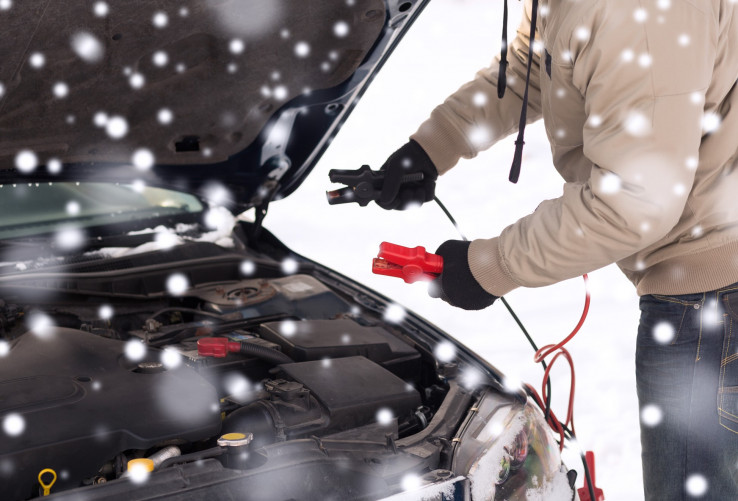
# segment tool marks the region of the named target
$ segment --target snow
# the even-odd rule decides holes
[[[709,487],[707,480],[703,475],[699,474],[692,474],[687,478],[685,488],[687,492],[690,496],[697,497],[701,497],[705,495],[708,491]]]
[[[89,63],[96,63],[102,61],[104,54],[104,45],[92,34],[85,31],[81,31],[74,34],[70,40],[71,46],[74,52],[83,60]]]
[[[10,413],[5,416],[3,420],[3,429],[5,433],[9,436],[18,436],[22,434],[25,429],[25,421],[21,415],[16,413]]]
[[[184,294],[189,288],[189,280],[184,274],[176,273],[169,276],[167,280],[166,285],[167,290],[171,295],[176,296],[180,296]]]
[[[445,330],[506,374],[514,374],[539,388],[543,370],[532,361],[533,351],[500,301],[480,312],[461,311],[427,295],[426,286],[371,274],[370,264],[382,240],[412,247],[422,245],[431,252],[446,239],[459,239],[458,233],[433,202],[411,211],[384,211],[372,203],[364,208],[354,205],[328,206],[324,191],[337,188],[328,181],[329,169],[355,169],[366,163],[377,170],[391,153],[404,144],[435,107],[499,53],[502,4],[485,0],[433,0],[376,78],[313,172],[295,193],[271,206],[264,225],[297,253],[318,261],[386,295]],[[583,449],[596,451],[598,485],[610,500],[643,500],[639,432],[640,412],[635,391],[634,350],[639,311],[635,289],[614,265],[589,274],[592,299],[589,316],[578,336],[567,346],[574,358],[577,374],[575,412],[578,435]],[[506,181],[515,144],[512,136],[471,160],[465,160],[438,180],[436,193],[471,239],[496,237],[504,227],[534,210],[542,200],[560,196],[562,183],[551,164],[550,148],[541,123],[526,128],[526,145],[520,181],[516,186]],[[584,294],[581,278],[538,289],[516,289],[506,297],[539,346],[559,341],[569,333],[580,317]],[[563,365],[552,370],[554,411],[563,417],[568,393],[567,368]],[[578,454],[564,451],[567,467],[578,469],[579,487],[584,477]],[[509,31],[515,33],[522,5],[511,1]],[[478,375],[462,373],[462,380],[472,386],[478,384]]]
[[[167,108],[163,108],[158,112],[157,117],[158,121],[163,125],[167,125],[171,123],[173,119],[173,114],[171,110]]]
[[[16,154],[15,161],[15,165],[18,170],[23,173],[29,173],[35,170],[38,164],[38,157],[34,152],[30,150],[25,149],[20,151]]]
[[[377,411],[376,416],[376,420],[379,424],[383,426],[387,426],[391,424],[394,418],[391,410],[387,408],[382,408]]]
[[[417,487],[417,489],[403,492],[383,499],[380,501],[435,501],[439,499],[452,499],[455,489],[455,484],[463,479],[463,477],[457,477],[444,481]]]

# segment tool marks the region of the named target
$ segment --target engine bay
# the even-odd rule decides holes
[[[135,499],[136,480],[129,471],[132,460],[151,459],[145,490],[165,497],[189,493],[197,498],[198,489],[216,485],[220,497],[249,491],[249,499],[373,499],[407,471],[440,469],[450,454],[449,440],[472,402],[472,394],[453,382],[455,364],[439,364],[427,347],[417,343],[399,325],[387,321],[371,307],[372,298],[351,295],[306,269],[288,275],[273,265],[257,266],[246,275],[242,262],[210,266],[210,282],[198,277],[197,266],[185,271],[194,285],[178,295],[147,292],[145,301],[108,279],[113,294],[86,294],[97,282],[78,279],[32,281],[4,289],[0,309],[0,334],[9,349],[0,362],[0,417],[22,416],[22,431],[0,442],[0,483],[3,499],[31,499],[42,494],[38,475],[45,470],[54,471],[53,499],[76,499],[83,491],[86,499]],[[148,280],[170,281],[172,272],[150,273]]]

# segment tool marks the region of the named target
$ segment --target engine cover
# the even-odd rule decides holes
[[[51,468],[58,473],[57,488],[74,487],[84,479],[95,476],[101,466],[122,451],[129,449],[147,449],[168,440],[202,440],[217,434],[221,427],[218,396],[214,388],[194,370],[182,364],[169,369],[158,361],[162,350],[150,349],[142,361],[132,362],[125,354],[125,342],[103,338],[75,329],[55,328],[45,330],[43,336],[27,333],[13,342],[9,353],[0,363],[0,421],[10,419],[14,426],[0,431],[0,483],[3,499],[24,499],[38,494],[38,474],[42,469]]]

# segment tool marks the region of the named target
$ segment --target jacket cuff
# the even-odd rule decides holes
[[[484,290],[493,295],[500,297],[517,288],[520,286],[513,279],[505,263],[499,244],[499,237],[489,239],[479,239],[472,241],[468,253],[469,267],[472,273],[473,277],[477,280]]]
[[[459,151],[459,145],[466,145],[466,139],[459,134],[451,125],[437,119],[437,113],[433,113],[434,116],[424,122],[419,128],[410,138],[418,143],[431,159],[439,174],[443,174],[452,168],[458,162],[462,155]]]

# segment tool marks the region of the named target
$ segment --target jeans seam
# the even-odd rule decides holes
[[[656,294],[652,294],[652,296],[660,301],[673,303],[678,304],[685,306],[693,306],[700,303],[700,301],[694,301],[692,302],[688,301],[684,301]]]
[[[724,393],[722,390],[724,387],[724,383],[726,368],[726,364],[721,363],[718,393],[719,398],[718,405],[718,414],[720,423],[722,424],[722,414],[727,412],[723,411],[724,402]],[[724,354],[728,352],[732,333],[733,322],[731,317],[728,329],[728,334],[723,344],[723,350],[721,354],[721,360]],[[727,314],[723,314],[724,320],[726,320]]]
[[[701,361],[700,360],[701,339],[702,337],[703,326],[704,306],[700,312],[699,319],[700,317],[700,323],[698,337],[697,349],[695,362]],[[703,293],[703,299],[702,304],[704,304],[706,298]]]
[[[681,332],[684,320],[687,311],[687,307],[688,306],[684,305],[683,311],[679,326],[677,330],[674,340],[669,344],[674,345],[678,342],[679,336]]]

